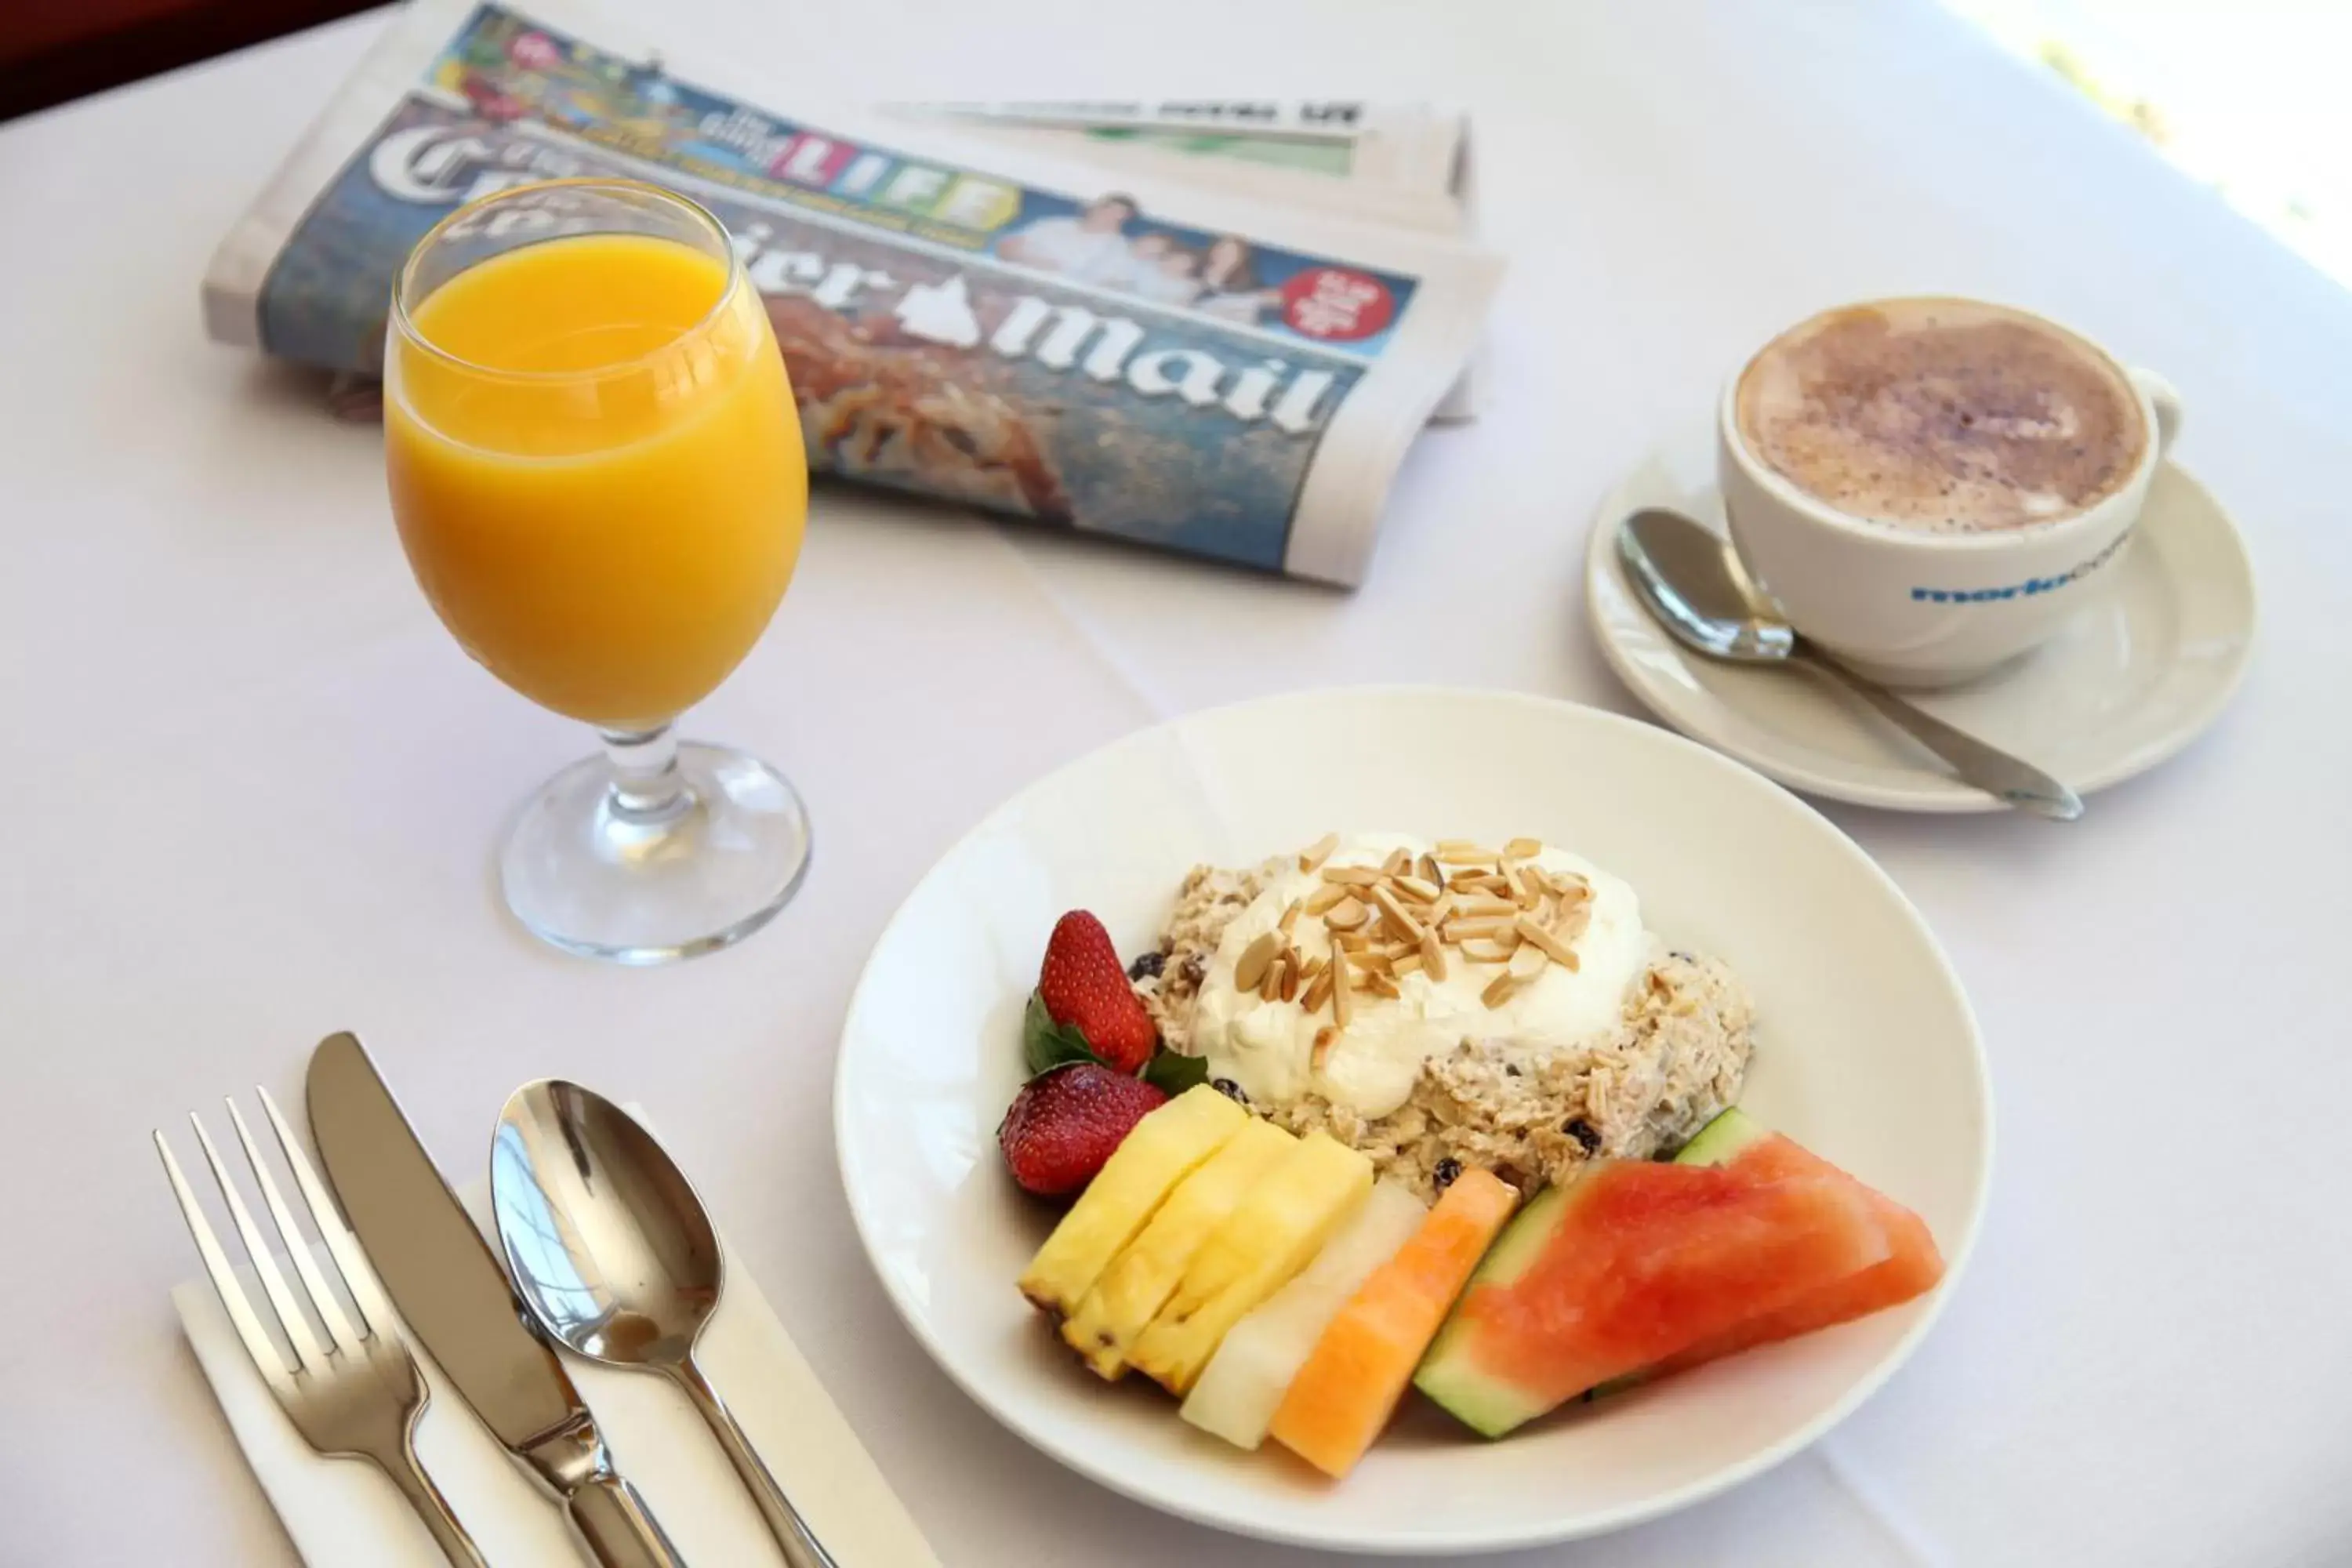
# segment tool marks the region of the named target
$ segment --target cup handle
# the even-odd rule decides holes
[[[2183,409],[2179,395],[2168,380],[2151,370],[2134,366],[2126,372],[2131,379],[2147,396],[2156,413],[2158,455],[2168,453],[2177,441],[2183,421]]]

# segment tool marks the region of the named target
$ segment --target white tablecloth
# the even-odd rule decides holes
[[[1302,1554],[1218,1538],[1067,1478],[970,1405],[899,1328],[856,1247],[831,1163],[829,1058],[849,984],[879,922],[944,845],[1020,783],[1140,723],[1265,690],[1365,679],[1488,682],[1627,707],[1586,639],[1577,586],[1588,508],[1643,446],[1698,408],[1738,353],[1778,324],[1839,297],[1942,287],[2017,299],[2077,321],[2178,383],[2191,412],[2181,454],[2238,511],[2266,595],[2263,644],[2243,697],[2204,742],[2150,777],[2098,797],[2081,826],[1833,812],[1925,909],[1974,992],[1998,1079],[2000,1153],[1987,1233],[1949,1314],[1913,1363],[1823,1445],[1731,1496],[1622,1536],[1516,1560],[1551,1564],[2312,1564],[2352,1562],[2352,1186],[2334,1125],[2352,1094],[2341,973],[2352,928],[2352,646],[2339,619],[2352,607],[2352,302],[2116,128],[1927,3],[1369,5],[1359,0],[785,5],[698,0],[779,81],[913,98],[1323,89],[1458,101],[1477,112],[1487,231],[1514,265],[1496,318],[1494,413],[1423,441],[1403,471],[1370,584],[1349,597],[859,496],[824,495],[797,583],[766,642],[689,728],[751,746],[795,773],[815,815],[820,855],[799,900],[740,951],[650,973],[571,962],[532,943],[500,912],[489,850],[508,809],[587,740],[481,675],[432,619],[402,563],[384,509],[376,430],[327,423],[311,384],[201,340],[194,286],[207,251],[373,33],[368,18],[0,129],[0,1197],[10,1321],[0,1340],[0,1559],[13,1564],[261,1564],[291,1558],[175,1331],[164,1291],[193,1262],[144,1133],[256,1080],[294,1103],[310,1042],[341,1026],[368,1037],[444,1161],[470,1167],[511,1084],[557,1069],[646,1102],[724,1207],[741,1252],[943,1556],[953,1564],[1299,1564]],[[1419,635],[1433,605],[1475,603],[1443,638]]]

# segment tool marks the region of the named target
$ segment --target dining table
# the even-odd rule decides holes
[[[2093,795],[2079,823],[1821,806],[1922,910],[1969,990],[1990,1062],[1997,1149],[1983,1231],[1935,1331],[1887,1384],[1811,1447],[1726,1494],[1620,1533],[1494,1558],[1511,1568],[1929,1568],[2057,1564],[2263,1568],[2352,1564],[2352,1167],[2328,1131],[2352,1088],[2352,297],[2061,80],[1929,0],[1088,3],[677,0],[659,26],[793,95],[918,100],[1343,93],[1458,107],[1474,124],[1477,236],[1508,262],[1487,330],[1486,411],[1419,438],[1392,486],[1366,581],[1341,592],[833,483],[819,487],[797,576],[767,636],[686,729],[748,747],[793,776],[814,823],[814,868],[773,923],[727,952],[654,969],[573,959],[536,942],[502,908],[492,851],[516,804],[589,741],[469,663],[417,591],[389,517],[380,426],[331,416],[320,375],[206,341],[196,294],[207,257],[386,23],[375,11],[0,126],[0,1215],[13,1326],[0,1333],[0,1563],[256,1568],[296,1559],[200,1375],[166,1296],[197,1265],[148,1137],[257,1084],[294,1106],[311,1044],[339,1028],[364,1037],[452,1177],[480,1178],[498,1108],[519,1081],[560,1073],[643,1106],[726,1221],[731,1244],[947,1563],[1300,1568],[1329,1557],[1207,1531],[1078,1479],[996,1426],[904,1331],[858,1245],[835,1165],[830,1096],[836,1040],[860,965],[898,902],[949,846],[1023,784],[1139,726],[1271,692],[1363,682],[1505,688],[1643,715],[1590,637],[1582,582],[1595,502],[1669,433],[1705,419],[1727,373],[1777,328],[1841,300],[1953,290],[2044,310],[2169,377],[2189,411],[2174,456],[2228,507],[2252,558],[2262,616],[2243,688],[2207,733],[2158,769]]]

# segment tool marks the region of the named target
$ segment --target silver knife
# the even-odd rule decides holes
[[[320,1042],[308,1068],[307,1100],[314,1142],[343,1213],[404,1322],[500,1442],[556,1493],[602,1568],[683,1568],[683,1562],[633,1487],[615,1471],[592,1416],[552,1351],[526,1325],[523,1309],[483,1237],[437,1171],[356,1036],[343,1031]]]

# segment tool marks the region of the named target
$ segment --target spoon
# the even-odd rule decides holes
[[[793,1568],[838,1568],[752,1447],[696,1360],[696,1341],[719,1304],[726,1272],[722,1249],[709,1215],[688,1181],[648,1131],[623,1110],[590,1089],[564,1080],[539,1080],[515,1090],[502,1110],[492,1149],[491,1186],[496,1228],[519,1294],[544,1333],[578,1353],[603,1363],[667,1374],[684,1389],[717,1435]]]
[[[2083,815],[2084,804],[2071,789],[2036,767],[1954,728],[1810,646],[1790,625],[1759,605],[1733,570],[1727,548],[1718,536],[1688,517],[1660,509],[1643,509],[1628,517],[1618,529],[1617,549],[1639,597],[1675,640],[1708,658],[1751,666],[1801,666],[1827,676],[1853,693],[1950,765],[1959,779],[2024,812],[2070,822]]]

